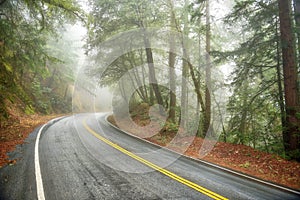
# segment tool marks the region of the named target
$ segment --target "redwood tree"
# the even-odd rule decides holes
[[[210,1],[208,0],[206,0],[206,70],[205,68],[206,74],[206,81],[205,100],[205,105],[204,124],[204,128],[203,132],[204,136],[208,133],[211,122],[211,96],[210,92],[211,86],[211,62],[209,52],[210,54],[211,48],[211,35],[210,16]]]
[[[300,161],[300,121],[299,96],[299,92],[297,84],[298,82],[298,75],[296,59],[295,48],[294,34],[292,29],[291,8],[291,0],[278,0],[280,27],[282,47],[282,57],[283,65],[284,85],[285,101],[286,115],[286,122],[283,133],[283,136],[286,153],[293,159]]]
[[[170,44],[169,61],[169,65],[170,87],[170,100],[169,113],[168,120],[174,123],[175,122],[176,114],[176,108],[175,110],[176,104],[176,97],[175,93],[176,89],[176,83],[175,85],[176,80],[175,67],[175,62],[176,56],[174,52],[175,47],[174,38],[174,37],[171,32],[170,39]],[[171,31],[174,31],[176,27],[175,15],[174,8],[174,2],[170,0],[169,2],[170,6],[170,27]]]

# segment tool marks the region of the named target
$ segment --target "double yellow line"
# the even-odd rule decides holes
[[[196,184],[171,172],[156,165],[142,158],[127,150],[112,142],[101,136],[93,130],[87,125],[86,121],[83,121],[83,124],[86,129],[93,135],[100,140],[107,144],[123,153],[140,162],[153,169],[158,171],[163,174],[183,184],[212,198],[212,199],[219,200],[226,200],[228,199],[224,197],[207,189]]]

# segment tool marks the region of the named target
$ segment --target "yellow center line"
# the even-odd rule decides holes
[[[112,142],[105,138],[101,136],[93,130],[87,125],[86,121],[83,121],[83,124],[86,129],[93,135],[100,140],[114,148],[127,155],[134,159],[159,172],[183,184],[212,198],[212,199],[221,200],[226,200],[228,199],[224,197],[199,185],[188,180],[173,173],[154,164],[149,161],[144,159],[129,151]]]

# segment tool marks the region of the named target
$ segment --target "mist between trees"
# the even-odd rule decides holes
[[[209,134],[221,141],[248,145],[261,150],[281,155],[285,157],[300,160],[299,135],[300,118],[299,101],[299,61],[300,45],[299,34],[300,16],[299,2],[295,0],[242,1],[226,0],[221,1],[205,0],[158,1],[154,0],[127,0],[118,2],[111,0],[90,0],[85,3],[71,0],[59,2],[51,1],[16,1],[2,0],[0,14],[1,19],[0,40],[0,81],[1,109],[2,117],[8,117],[5,102],[20,99],[24,102],[24,109],[27,113],[40,112],[44,113],[72,111],[69,89],[82,90],[89,94],[91,99],[97,96],[96,87],[109,87],[115,91],[113,109],[125,108],[132,112],[134,107],[146,104],[150,107],[159,103],[158,112],[176,129],[180,128],[196,132],[196,136],[203,137]],[[84,47],[88,62],[79,72],[88,75],[90,83],[83,80],[75,82],[79,55],[84,53],[75,49],[69,32],[65,33],[66,23],[73,24],[80,20],[87,30]],[[84,109],[83,100],[73,100],[73,111],[78,112]]]

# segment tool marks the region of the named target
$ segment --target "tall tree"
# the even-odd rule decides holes
[[[176,54],[175,56],[174,49],[175,51],[174,37],[172,33],[175,29],[176,28],[176,24],[175,19],[176,21],[174,10],[174,4],[173,0],[169,0],[170,8],[170,28],[171,32],[170,39],[169,61],[169,65],[170,87],[170,100],[169,113],[168,120],[174,123],[175,122],[176,114],[176,84],[175,64]]]
[[[143,33],[146,55],[149,73],[149,80],[151,84],[150,85],[152,88],[158,104],[162,106],[160,106],[160,113],[163,114],[163,108],[161,107],[164,105],[163,100],[157,81],[155,69],[155,65],[151,46],[151,42],[149,41],[149,37],[147,31],[148,26],[147,23],[148,17],[147,15],[145,16],[146,12],[147,13],[147,9],[152,9],[148,7],[145,5],[147,4],[139,3],[135,5],[136,19],[139,28],[140,28]],[[155,102],[150,102],[153,103]]]
[[[188,109],[187,104],[188,106],[188,91],[187,82],[189,69],[188,65],[189,61],[189,56],[188,45],[184,39],[182,40],[182,44],[183,54],[185,59],[182,62],[182,69],[181,98],[181,108],[180,121],[182,128],[186,128],[188,122],[187,121],[188,116],[187,118],[188,112],[187,114]],[[188,7],[189,1],[185,0],[184,3],[182,18],[183,29],[182,32],[185,37],[189,34],[189,30],[188,11]],[[181,31],[179,25],[177,25],[177,29]]]
[[[210,0],[206,0],[206,71],[205,69],[206,75],[205,74],[206,80],[205,99],[205,103],[204,122],[203,133],[205,136],[207,132],[208,133],[210,125],[211,119],[211,96],[210,92],[211,88],[211,61],[210,57],[211,45],[211,36],[210,11]]]
[[[286,113],[286,122],[283,133],[284,141],[285,148],[289,156],[300,161],[300,109],[299,98],[298,77],[298,73],[296,61],[295,46],[294,34],[292,29],[291,8],[291,0],[278,0],[280,27],[282,50],[283,71],[284,79],[285,107]]]
[[[297,53],[297,63],[300,68],[300,0],[293,0],[294,6],[294,11],[295,25],[297,43],[296,47],[297,47],[296,55]]]
[[[240,43],[233,51],[228,52],[222,55],[235,62],[236,66],[232,74],[232,78],[233,94],[229,101],[228,110],[232,116],[229,122],[227,140],[240,143],[242,138],[244,144],[253,146],[278,153],[283,154],[282,127],[284,124],[284,103],[282,93],[281,56],[281,51],[279,47],[280,41],[278,35],[278,9],[277,0],[260,2],[254,1],[247,1],[237,2],[231,14],[226,18],[226,22],[232,26],[238,34],[242,36]],[[244,24],[240,30],[236,28],[239,23]],[[236,35],[232,40],[237,39]],[[245,87],[248,83],[249,87]]]

